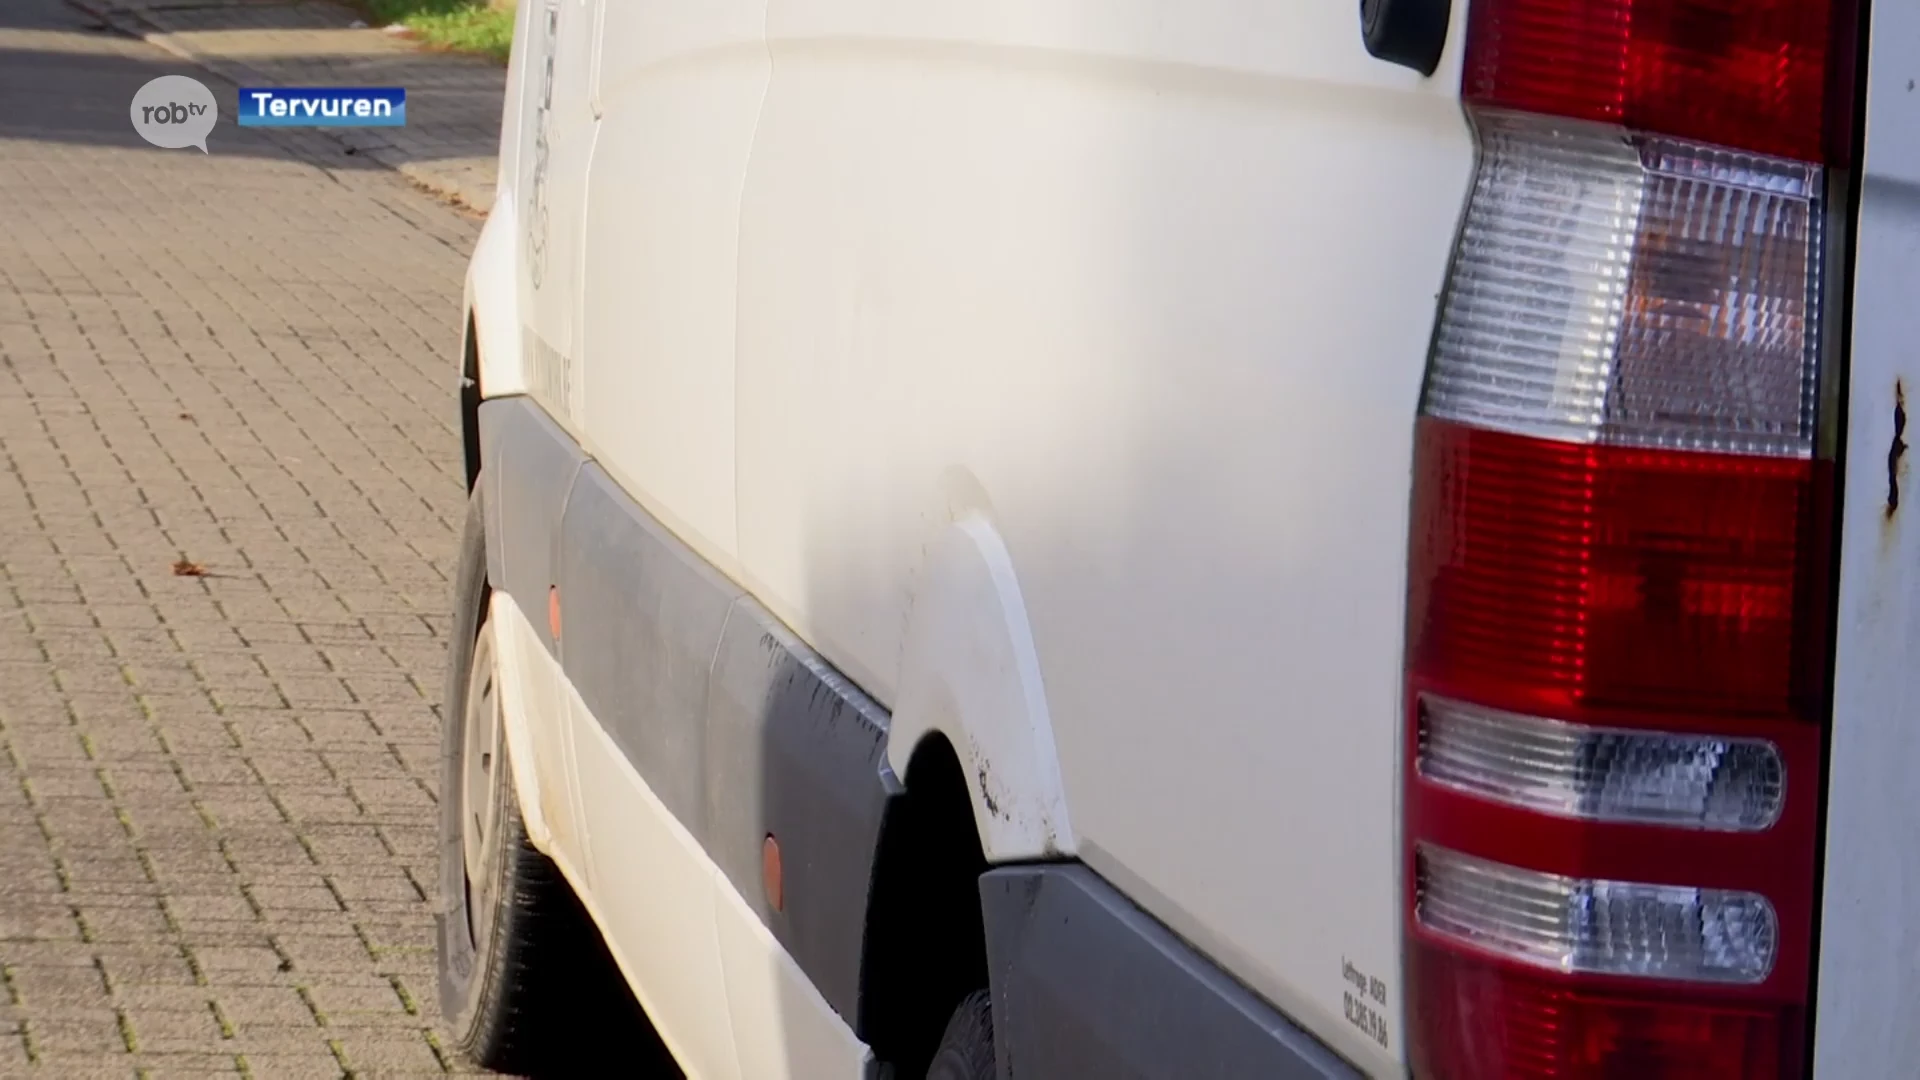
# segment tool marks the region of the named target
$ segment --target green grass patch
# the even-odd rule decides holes
[[[485,0],[360,0],[360,5],[381,25],[399,23],[411,30],[418,41],[428,46],[486,55],[503,62],[509,57],[515,18],[512,9],[501,10],[489,7]]]

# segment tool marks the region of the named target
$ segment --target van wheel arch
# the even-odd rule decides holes
[[[891,800],[882,823],[873,877],[862,965],[859,1034],[899,1078],[924,1076],[957,1006],[989,985],[979,878],[987,869],[962,760],[946,736],[936,731],[922,737],[911,752],[902,793]]]

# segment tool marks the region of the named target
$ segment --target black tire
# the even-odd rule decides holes
[[[472,880],[468,860],[467,733],[476,653],[491,667],[491,630],[486,621],[489,598],[480,489],[476,483],[462,537],[443,724],[440,802],[440,901],[436,917],[440,1001],[452,1042],[463,1055],[486,1068],[522,1075],[585,1075],[584,1069],[620,1061],[624,1076],[669,1077],[680,1075],[626,985],[591,920],[556,867],[528,841],[502,738],[487,778],[491,826],[483,880]]]
[[[927,1080],[993,1080],[997,1077],[990,992],[978,991],[965,998],[954,1011],[928,1070]]]

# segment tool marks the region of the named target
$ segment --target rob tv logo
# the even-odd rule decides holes
[[[195,102],[188,103],[173,102],[157,105],[141,105],[142,121],[148,124],[161,124],[184,125],[190,118],[199,117],[207,112],[208,106]]]
[[[151,144],[164,148],[196,147],[207,153],[206,140],[218,120],[218,107],[212,92],[203,84],[187,76],[169,75],[152,79],[136,93],[130,107],[130,118],[137,133]]]

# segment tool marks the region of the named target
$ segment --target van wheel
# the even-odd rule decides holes
[[[990,992],[978,991],[965,998],[954,1011],[928,1071],[928,1080],[996,1080],[996,1068]]]
[[[439,908],[437,914],[439,997],[452,1041],[463,1055],[486,1068],[522,1075],[576,1074],[590,1062],[624,1058],[637,1063],[636,1076],[678,1075],[563,875],[528,840],[506,751],[497,681],[495,629],[486,614],[489,596],[477,485],[463,538],[441,748]]]

